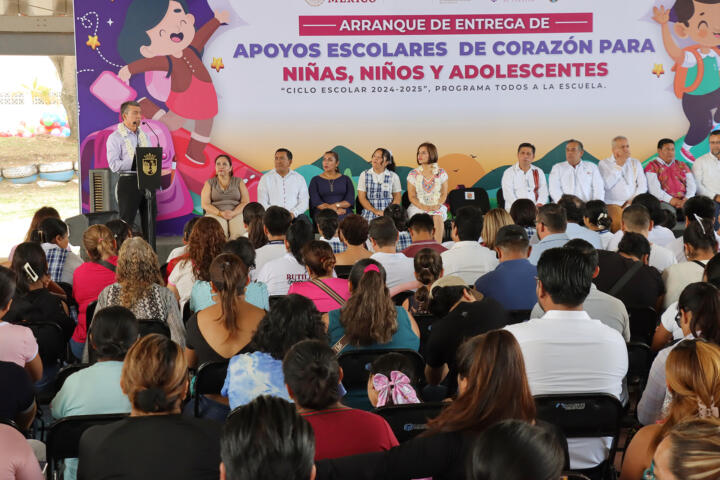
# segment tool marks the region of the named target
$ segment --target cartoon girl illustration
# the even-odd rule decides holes
[[[165,78],[169,80],[170,90],[165,102],[169,111],[162,109],[148,98],[139,99],[144,117],[163,121],[171,131],[179,129],[188,120],[194,120],[195,124],[186,153],[186,158],[195,164],[204,165],[207,161],[204,152],[205,146],[209,143],[214,118],[218,112],[217,95],[210,76],[202,61],[201,50],[220,25],[228,21],[229,13],[225,11],[219,13],[196,31],[194,16],[187,12],[186,0],[132,0],[127,12],[123,28],[118,38],[118,53],[128,65],[121,68],[117,75],[128,84],[132,75],[145,72],[167,72]]]

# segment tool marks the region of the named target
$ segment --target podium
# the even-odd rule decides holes
[[[153,207],[155,200],[155,192],[161,188],[162,147],[137,147],[135,156],[138,186],[138,190],[144,194],[146,200],[145,205],[147,215],[148,231],[146,232],[148,244],[156,251],[156,211]]]

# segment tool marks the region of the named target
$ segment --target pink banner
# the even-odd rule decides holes
[[[588,33],[593,31],[593,13],[549,13],[545,14],[425,15],[360,15],[338,16],[299,16],[299,32],[301,36],[412,35],[501,34],[566,33]]]

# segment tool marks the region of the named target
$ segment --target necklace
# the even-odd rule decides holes
[[[220,179],[222,178],[218,176],[218,185],[219,185],[221,190],[226,191],[230,184],[230,180],[228,177],[228,180],[226,184],[223,184],[223,181]]]
[[[331,193],[334,192],[334,183],[336,179],[332,179],[330,180],[329,181],[330,191]]]

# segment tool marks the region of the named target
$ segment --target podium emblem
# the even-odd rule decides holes
[[[157,155],[151,152],[147,152],[142,158],[142,169],[144,174],[148,176],[153,176],[157,172],[158,168],[158,163],[159,163]]]

